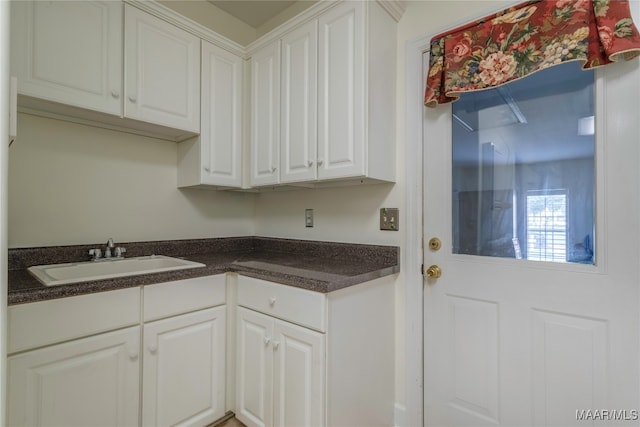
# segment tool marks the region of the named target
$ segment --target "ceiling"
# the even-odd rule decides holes
[[[259,27],[284,10],[295,3],[297,1],[271,0],[206,0],[214,5],[249,25],[254,28]]]

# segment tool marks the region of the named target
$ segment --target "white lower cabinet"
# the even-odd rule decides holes
[[[106,426],[111,427],[158,426],[206,426],[225,415],[226,393],[226,277],[221,274],[159,284],[11,306],[8,310],[8,345],[7,418],[9,426],[63,426],[67,427]]]
[[[7,373],[7,421],[9,426],[137,426],[139,421],[140,307],[140,288],[131,288],[106,292],[10,306],[7,313],[8,346]]]
[[[152,322],[144,324],[144,344],[142,422],[143,426],[205,426],[225,415],[225,338],[226,310],[225,305]]]
[[[248,426],[323,426],[324,390],[324,334],[320,333],[240,307],[237,316],[237,382],[236,417]]]
[[[220,274],[148,286],[144,288],[143,336],[142,425],[151,427],[170,426],[207,426],[225,414],[226,378],[225,366],[226,354],[226,280],[224,274]]]
[[[238,419],[249,427],[381,426],[393,426],[394,391],[394,277],[385,277],[328,293],[320,293],[239,275],[237,283],[236,350],[236,391],[235,412]]]
[[[321,293],[230,273],[13,306],[8,308],[7,419],[9,426],[192,426],[204,427],[223,417],[228,409],[236,413],[237,418],[249,427],[393,426],[394,398],[394,275],[327,293]]]
[[[139,402],[139,356],[140,326],[129,328],[63,343],[15,355],[8,357],[8,425],[13,426],[64,426],[68,427],[105,426],[138,426]]]

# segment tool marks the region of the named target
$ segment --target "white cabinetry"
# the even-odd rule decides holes
[[[238,311],[237,315],[236,358],[236,417],[248,426],[324,426],[324,386],[325,356],[324,331],[326,327],[326,295],[256,279],[239,276],[237,289]]]
[[[202,40],[201,79],[201,136],[180,143],[178,150],[178,187],[212,186],[238,188],[242,186],[242,123],[243,69],[244,60],[238,56],[208,42]]]
[[[124,116],[131,118],[196,133],[200,132],[200,39],[195,36],[160,19],[129,5],[125,5],[125,89]]]
[[[287,34],[282,38],[281,69],[281,125],[280,138],[281,142],[280,159],[281,170],[280,181],[284,183],[315,180],[317,176],[316,168],[317,146],[317,42],[318,35],[317,20],[313,20]]]
[[[185,426],[202,426],[207,425],[224,416],[225,374],[225,307],[221,306],[147,323],[144,327],[143,415],[143,426],[171,426],[179,424]]]
[[[395,182],[395,94],[396,22],[377,2],[341,2],[318,14],[315,18],[282,34],[278,40],[266,44],[272,36],[266,36],[249,48],[252,53],[252,106],[253,110],[252,133],[255,138],[252,145],[253,172],[251,184],[255,186],[298,182],[304,185],[329,186],[333,181],[368,182]],[[279,74],[279,81],[271,74],[265,74],[265,59],[278,55],[281,46],[281,69],[271,68],[270,72]],[[280,149],[280,164],[267,168],[266,158]],[[270,180],[256,179],[266,171],[270,171]],[[277,122],[280,126],[279,136],[274,130]],[[266,85],[256,78],[261,76]],[[279,165],[280,173],[275,172]]]
[[[10,426],[37,426],[137,425],[139,416],[140,290],[136,288],[8,307],[8,390],[7,419]]]
[[[11,2],[11,62],[12,74],[19,77],[19,94],[117,115],[121,115],[122,78],[123,6],[120,1],[57,1],[53,2],[35,1]]]
[[[225,369],[226,309],[225,304],[226,287],[224,274],[149,286],[144,288],[144,354],[142,393],[142,426],[206,426],[225,415]]]
[[[11,4],[11,60],[12,74],[18,77],[19,106],[21,111],[174,140],[181,140],[200,132],[200,39],[186,31],[121,1],[82,1],[18,1]]]
[[[224,274],[202,277],[139,287],[12,306],[8,309],[8,423],[12,426],[86,426],[90,425],[135,426],[141,422],[145,426],[206,426],[224,416],[226,409],[226,280]]]
[[[236,417],[248,426],[336,426],[345,425],[388,426],[393,424],[394,386],[394,350],[393,277],[387,277],[325,294],[246,277],[238,276],[237,290],[236,383]]]
[[[377,2],[345,2],[319,16],[319,74],[318,78],[319,102],[318,132],[319,164],[318,177],[322,180],[349,178],[369,178],[382,181],[395,181],[395,78],[396,24]]]
[[[280,121],[280,41],[278,40],[263,48],[251,57],[251,166],[250,185],[255,186],[278,184],[279,179]]]
[[[8,388],[9,418],[7,423],[11,426],[53,426],[82,427],[92,425],[133,426],[138,424],[139,391],[139,349],[140,327],[133,327],[73,341],[8,357]]]
[[[240,307],[237,316],[237,399],[237,418],[249,426],[316,426],[323,425],[323,415],[324,335],[320,333]]]

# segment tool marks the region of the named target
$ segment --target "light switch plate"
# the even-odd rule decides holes
[[[380,208],[380,230],[384,230],[399,231],[399,208]]]

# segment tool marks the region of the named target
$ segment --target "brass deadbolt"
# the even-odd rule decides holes
[[[432,265],[426,269],[426,274],[429,278],[436,279],[441,277],[442,273],[442,271],[439,266],[435,265]]]
[[[434,251],[436,251],[440,249],[442,245],[441,240],[436,237],[429,239],[429,248]]]

